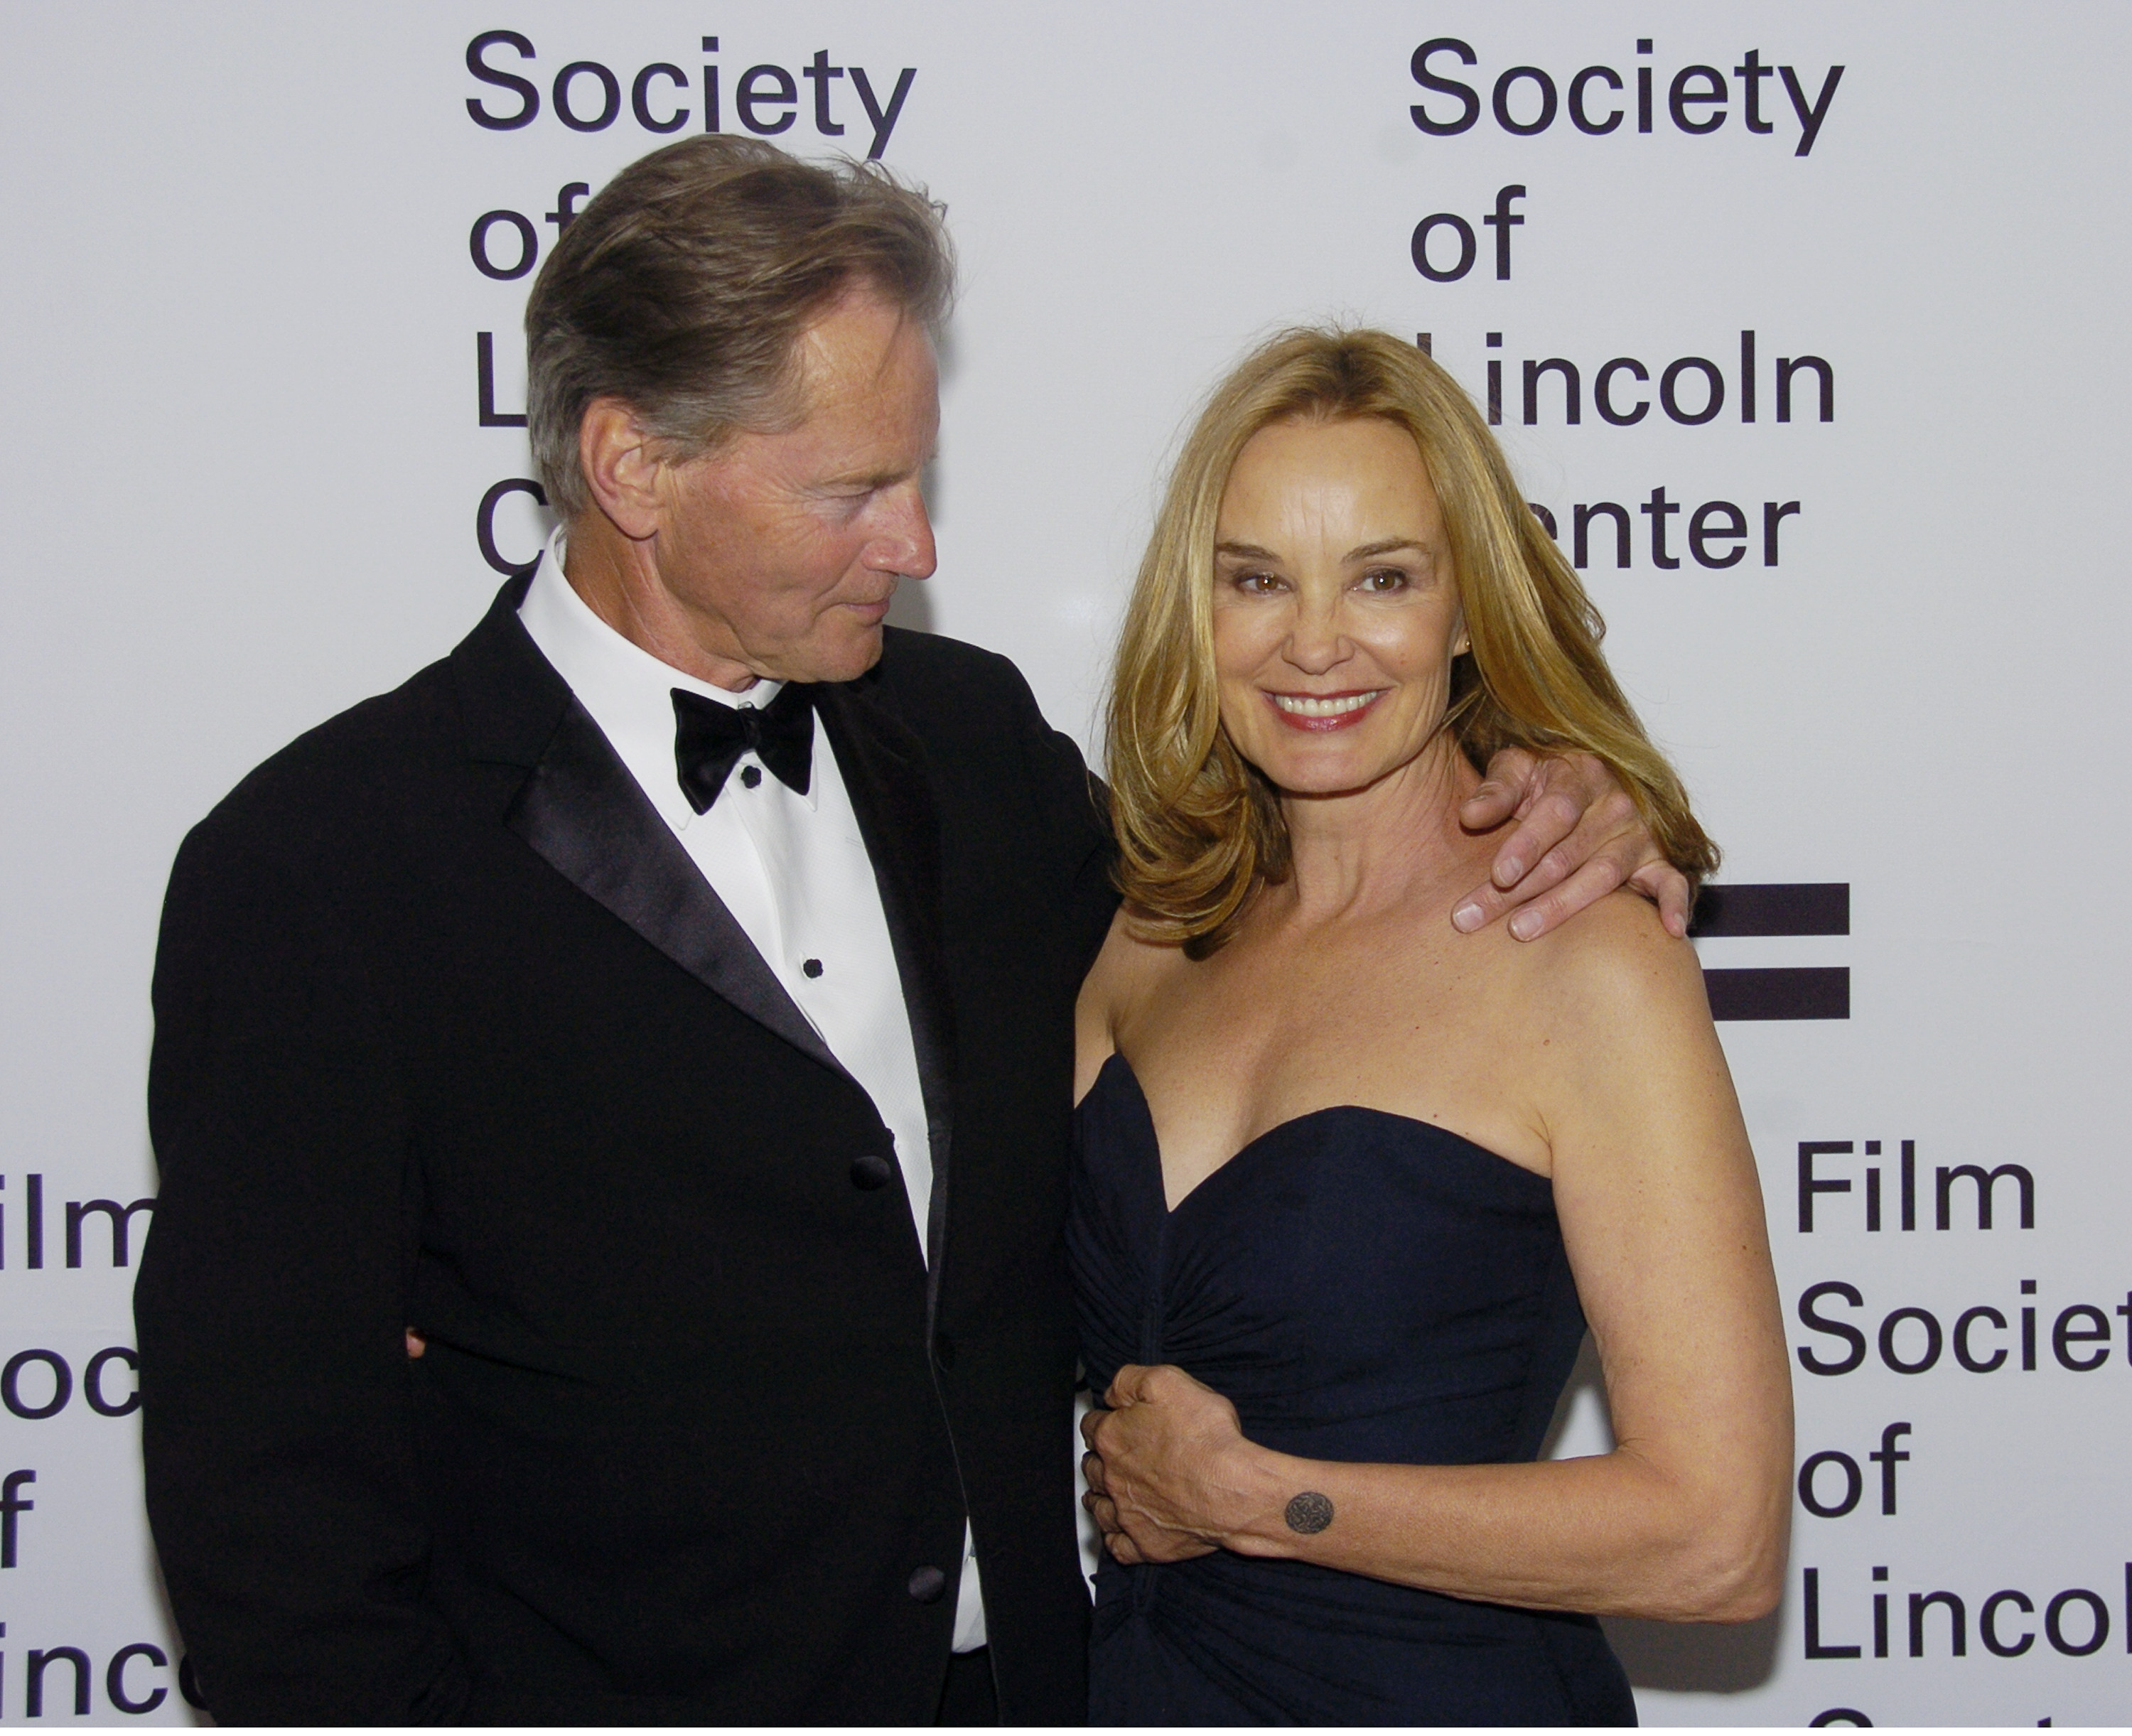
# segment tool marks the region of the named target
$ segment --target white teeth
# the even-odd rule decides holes
[[[1270,696],[1278,708],[1291,715],[1319,717],[1338,716],[1358,711],[1373,703],[1379,696],[1376,692],[1323,698],[1305,696],[1275,694]]]

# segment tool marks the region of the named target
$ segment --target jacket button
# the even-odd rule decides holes
[[[852,1186],[862,1191],[876,1191],[887,1185],[893,1174],[892,1167],[886,1158],[877,1154],[867,1153],[854,1158],[851,1163],[848,1173]]]
[[[937,1566],[925,1566],[914,1571],[908,1580],[907,1589],[912,1599],[920,1604],[929,1604],[939,1600],[947,1588],[947,1575]]]
[[[936,1332],[934,1347],[935,1360],[942,1369],[953,1369],[956,1360],[956,1347],[953,1340],[944,1332]]]

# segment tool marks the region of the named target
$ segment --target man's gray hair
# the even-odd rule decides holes
[[[611,396],[630,404],[663,444],[684,459],[708,452],[738,430],[787,426],[804,408],[795,401],[796,339],[805,325],[851,287],[864,284],[938,335],[953,295],[954,261],[940,206],[876,164],[804,162],[759,141],[709,134],[655,151],[623,170],[576,217],[548,257],[526,305],[529,440],[551,507],[567,522],[592,505],[578,454],[580,422],[593,400]]]

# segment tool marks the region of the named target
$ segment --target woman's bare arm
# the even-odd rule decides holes
[[[1176,1560],[1218,1546],[1250,1555],[1291,1557],[1467,1597],[1537,1607],[1701,1620],[1747,1620],[1773,1608],[1783,1578],[1792,1451],[1789,1374],[1754,1163],[1690,948],[1664,936],[1650,911],[1621,899],[1557,938],[1566,952],[1534,999],[1533,1100],[1553,1149],[1556,1208],[1606,1379],[1617,1448],[1604,1456],[1522,1465],[1429,1466],[1337,1464],[1277,1455],[1244,1440],[1228,1402],[1174,1368],[1121,1369],[1102,1412],[1090,1417],[1092,1505],[1121,1559]],[[1330,1502],[1331,1523],[1313,1532],[1289,1523],[1290,1502],[1307,1492]]]

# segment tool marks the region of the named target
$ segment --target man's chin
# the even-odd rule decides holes
[[[880,659],[883,650],[883,627],[880,623],[851,628],[837,635],[832,641],[809,645],[804,659],[795,659],[795,671],[787,679],[811,683],[833,683],[854,680],[868,672]]]

